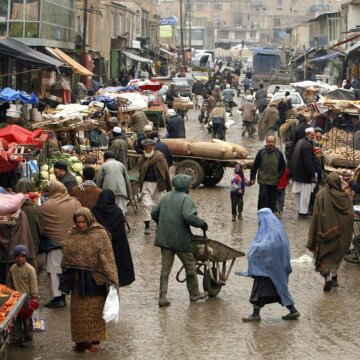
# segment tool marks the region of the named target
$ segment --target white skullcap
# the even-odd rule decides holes
[[[305,129],[305,133],[314,132],[314,128],[312,127],[307,128]]]
[[[169,108],[168,113],[170,117],[175,116],[177,115],[174,109],[170,109]]]
[[[150,125],[145,125],[144,128],[144,132],[151,131],[152,131],[152,126]]]
[[[122,131],[120,127],[115,127],[111,130],[115,133],[119,133],[119,135]]]

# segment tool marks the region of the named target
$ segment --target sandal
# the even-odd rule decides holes
[[[300,313],[298,311],[293,313],[288,313],[287,315],[283,316],[282,317],[283,320],[296,320],[300,317]]]
[[[96,353],[100,351],[101,351],[101,349],[100,345],[91,345],[87,347],[84,352],[87,353]]]

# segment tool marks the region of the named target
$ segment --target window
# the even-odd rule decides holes
[[[202,12],[206,11],[205,10],[205,4],[197,4],[197,11]]]
[[[14,37],[16,38],[23,37],[23,23],[21,22],[11,22],[9,25],[9,37]]]
[[[26,22],[28,23],[25,23],[25,37],[28,38],[38,38],[39,36],[39,23],[35,22],[35,23]]]
[[[274,18],[273,21],[273,25],[276,26],[281,26],[281,19],[279,18]]]
[[[192,12],[193,10],[193,4],[187,4],[185,10],[187,12]]]
[[[217,12],[222,11],[222,4],[220,3],[215,3],[214,6],[214,11]]]
[[[116,38],[116,15],[113,13],[111,13],[111,25],[110,23],[111,29],[111,38],[114,39]]]

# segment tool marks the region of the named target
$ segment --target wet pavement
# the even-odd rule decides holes
[[[217,297],[198,303],[190,303],[185,284],[178,283],[175,278],[176,272],[180,267],[180,261],[175,261],[169,286],[168,297],[171,302],[171,307],[159,309],[157,301],[160,267],[160,250],[154,246],[154,229],[151,235],[144,235],[141,211],[136,215],[129,208],[128,219],[131,229],[128,235],[135,267],[136,280],[131,286],[121,289],[121,311],[119,323],[108,326],[108,340],[102,343],[103,352],[93,355],[81,355],[70,352],[72,347],[70,329],[69,307],[61,309],[41,309],[48,329],[45,333],[35,335],[34,345],[32,349],[9,348],[8,358],[17,360],[74,359],[89,356],[95,359],[132,359],[136,360],[189,359],[334,359],[358,359],[360,351],[359,338],[360,316],[359,294],[360,282],[360,266],[344,263],[339,270],[339,287],[328,293],[323,293],[323,279],[315,272],[312,263],[293,264],[293,272],[290,276],[289,287],[301,316],[298,321],[284,322],[280,317],[288,312],[278,304],[267,305],[261,312],[262,320],[259,324],[243,323],[241,319],[252,311],[249,300],[252,284],[252,279],[236,277],[233,270],[247,270],[246,257],[238,258],[226,284]],[[227,169],[221,182],[214,188],[201,187],[190,191],[199,213],[209,224],[208,237],[221,242],[233,248],[246,252],[257,229],[256,211],[258,186],[247,187],[244,199],[244,220],[232,223],[229,190],[229,184],[234,169]],[[288,187],[286,196],[285,211],[282,221],[287,231],[291,247],[292,260],[305,254],[311,255],[305,248],[309,220],[297,220],[293,196]],[[251,151],[253,157],[263,145],[255,138],[241,138],[240,116],[233,116],[237,123],[228,131],[227,140],[247,146]],[[188,138],[210,139],[197,119],[198,110],[191,110],[186,125]],[[45,274],[40,274],[39,278],[42,304],[49,300]],[[203,276],[198,276],[201,285]]]

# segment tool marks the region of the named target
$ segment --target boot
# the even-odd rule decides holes
[[[170,302],[166,299],[168,286],[168,277],[163,275],[161,275],[160,278],[160,283],[159,302],[159,306],[162,307],[169,306],[170,304]]]
[[[200,293],[198,283],[197,277],[196,273],[191,273],[186,275],[186,280],[188,291],[190,296],[190,300],[191,302],[195,302],[199,300],[204,299],[208,296],[207,292]]]

